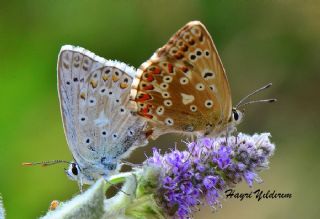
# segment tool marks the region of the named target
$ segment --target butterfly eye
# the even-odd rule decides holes
[[[233,116],[235,121],[238,121],[239,117],[239,115],[237,111],[235,111],[237,110],[233,111]]]
[[[72,163],[72,167],[71,170],[74,175],[78,175],[78,169],[75,163]]]

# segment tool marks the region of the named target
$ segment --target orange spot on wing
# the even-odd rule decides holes
[[[160,68],[155,68],[152,73],[155,74],[160,74],[161,72]]]
[[[150,119],[154,118],[152,117],[154,116],[146,113],[143,113],[139,112],[138,114],[146,118]]]
[[[106,81],[109,79],[109,76],[108,76],[104,74],[102,77],[103,80]]]
[[[112,79],[114,82],[115,82],[119,80],[119,77],[118,77],[114,75],[113,74]]]
[[[120,88],[124,89],[128,87],[128,84],[126,83],[120,83]]]
[[[168,71],[169,73],[173,73],[173,65],[170,63],[168,63]]]
[[[147,78],[148,83],[149,82],[152,82],[154,79],[155,78],[151,75],[150,74]]]
[[[148,85],[142,88],[145,90],[153,90],[154,88],[155,87],[151,84],[149,85]]]
[[[180,52],[179,52],[173,56],[177,59],[178,59],[178,60],[183,58],[183,54]]]
[[[91,81],[90,79],[90,85],[94,88],[98,87],[97,86],[97,81],[96,81],[92,79]]]
[[[150,104],[149,103],[146,107],[142,108],[138,114],[149,119],[152,119],[153,117],[153,115],[149,114],[150,110],[150,108],[153,106]]]
[[[147,94],[140,94],[138,98],[135,100],[138,102],[144,102],[144,101],[152,99],[151,95]]]
[[[81,99],[85,100],[86,95],[84,94],[86,93],[81,93],[80,96]]]

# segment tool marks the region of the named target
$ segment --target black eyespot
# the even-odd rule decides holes
[[[116,101],[118,104],[120,100],[118,99]]]
[[[200,51],[198,51],[196,52],[197,56],[201,56],[202,54],[202,52]]]
[[[71,170],[74,175],[78,175],[78,170],[75,163],[73,163],[72,166]]]
[[[206,56],[209,56],[211,54],[207,51],[205,52]]]
[[[237,121],[239,118],[239,113],[238,115],[237,111],[233,111],[233,116],[235,121]]]
[[[109,95],[112,95],[112,92],[110,90]]]
[[[90,143],[90,139],[88,139],[90,138],[86,139],[86,143],[90,144],[88,143]]]
[[[213,73],[211,72],[206,72],[204,75],[205,80],[207,77],[213,77]]]
[[[106,131],[102,131],[102,135],[106,136],[104,135],[106,135]]]
[[[85,117],[83,117],[82,116],[81,121],[85,121]]]
[[[190,56],[191,60],[195,60],[196,58],[196,56],[194,55],[192,55]]]
[[[101,88],[101,93],[104,93],[105,91],[104,87],[102,90]]]
[[[78,81],[78,78],[74,78],[73,81],[76,82]]]
[[[122,112],[124,112],[124,109],[122,108],[119,110]]]
[[[68,81],[65,83],[68,85],[70,85],[70,82]]]

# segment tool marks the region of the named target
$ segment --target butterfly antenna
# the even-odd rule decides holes
[[[32,166],[39,165],[43,166],[43,167],[52,165],[60,163],[65,163],[70,164],[71,162],[63,160],[52,160],[50,161],[34,162],[25,162],[21,164],[24,166]]]
[[[242,103],[247,99],[257,93],[268,88],[272,86],[272,83],[270,83],[254,91],[243,98],[242,98],[236,106],[235,108],[237,108],[242,105],[243,107],[243,104]],[[266,101],[261,101],[264,102],[268,102]],[[273,102],[275,101],[270,101]],[[247,105],[246,103],[245,105]]]
[[[276,99],[266,99],[262,100],[257,100],[249,101],[245,103],[240,104],[240,106],[238,103],[237,107],[242,107],[246,105],[248,105],[254,103],[270,103],[275,102],[278,100]]]

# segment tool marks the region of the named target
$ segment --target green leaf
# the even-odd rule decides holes
[[[152,194],[148,195],[145,195],[140,198],[133,200],[133,202],[126,210],[126,215],[127,215],[133,218],[140,219],[163,219],[165,218],[163,214],[162,215],[162,211],[158,206]]]

